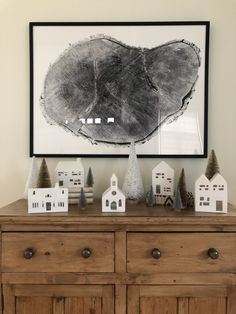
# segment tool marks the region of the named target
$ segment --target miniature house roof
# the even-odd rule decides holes
[[[213,184],[219,184],[223,185],[221,184],[227,185],[227,183],[225,179],[224,180],[223,176],[218,173],[217,173],[212,177],[211,182]]]
[[[152,171],[154,172],[161,171],[163,172],[170,171],[170,170],[174,172],[173,168],[170,167],[166,162],[162,161],[154,167]]]
[[[197,179],[195,184],[197,185],[198,184],[204,184],[208,185],[210,182],[207,177],[203,174]]]
[[[210,180],[203,174],[196,180],[196,184],[222,184],[226,185],[227,183],[226,181],[221,174],[217,173],[210,179],[212,180]]]
[[[78,158],[74,161],[62,161],[58,162],[58,163],[55,169],[57,171],[69,171],[84,170],[84,169],[81,158]]]
[[[115,174],[114,173],[111,177],[110,182],[110,187],[106,190],[103,192],[102,197],[106,196],[110,192],[115,188],[117,192],[118,193],[124,197],[125,199],[125,196],[123,192],[118,188],[118,180]],[[112,182],[115,182],[116,185],[113,185]]]
[[[63,195],[63,197],[66,197],[68,193],[68,189],[66,188],[61,188],[58,186],[53,187],[55,188],[35,188],[29,189],[29,195],[32,197],[36,197],[36,198],[40,197],[44,197],[47,195],[53,198],[56,198],[60,196],[58,195]]]

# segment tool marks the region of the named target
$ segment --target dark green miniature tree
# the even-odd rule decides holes
[[[187,203],[188,201],[186,185],[185,174],[184,168],[183,167],[179,178],[178,184],[177,187],[178,191],[179,190],[181,198],[183,208],[187,207]]]
[[[183,206],[181,198],[180,191],[181,190],[177,189],[175,197],[174,205],[174,209],[179,210],[183,209]]]
[[[150,207],[154,206],[155,204],[155,200],[153,192],[153,187],[151,186],[149,191],[147,192],[146,197],[146,205]]]
[[[90,167],[88,171],[88,173],[86,181],[86,186],[88,187],[92,187],[94,185],[94,181],[92,172],[91,167]]]
[[[206,169],[205,174],[208,179],[211,180],[211,179],[215,174],[220,172],[218,161],[214,150],[212,148],[210,155],[208,159],[208,163]]]
[[[81,188],[79,200],[79,204],[78,205],[79,209],[85,209],[87,205],[87,202],[85,194],[83,188]]]
[[[43,159],[41,164],[38,176],[37,184],[37,188],[51,188],[52,186],[50,176],[48,169],[47,164],[45,159]]]

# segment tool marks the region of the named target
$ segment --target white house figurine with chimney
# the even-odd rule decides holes
[[[68,189],[66,188],[61,188],[57,183],[54,188],[32,188],[28,189],[28,212],[31,213],[41,213],[62,212],[67,212],[68,210]]]

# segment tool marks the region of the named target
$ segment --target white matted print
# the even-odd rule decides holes
[[[30,23],[31,107],[31,143],[30,154],[37,156],[128,156],[129,144],[134,140],[138,156],[146,157],[157,156],[205,157],[207,149],[207,109],[209,22],[139,22],[135,23]]]

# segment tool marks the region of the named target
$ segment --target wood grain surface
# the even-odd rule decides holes
[[[69,206],[69,213],[31,215],[27,213],[27,201],[20,200],[0,209],[1,280],[3,314],[137,314],[236,314],[236,209],[230,205],[228,214],[214,214],[196,213],[190,209],[179,212],[161,206],[150,208],[143,204],[128,204],[126,213],[114,214],[101,213],[101,201],[96,201],[80,212],[75,205]],[[219,259],[213,260],[206,254],[211,246],[219,251]],[[24,259],[24,253],[27,248],[33,248],[35,253],[31,259]],[[154,247],[161,250],[161,259],[154,259],[151,254]],[[88,258],[82,257],[81,253],[84,248],[91,248],[92,255]]]

